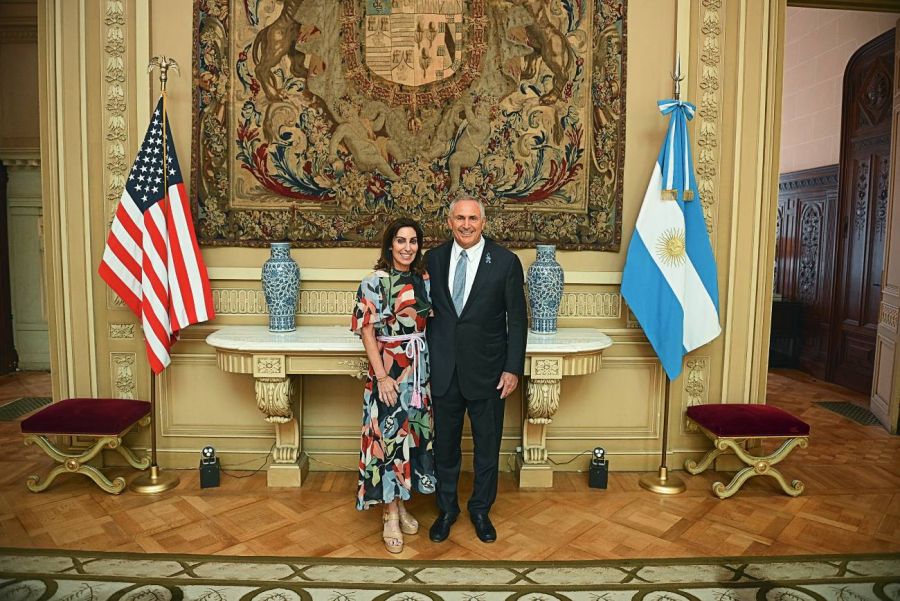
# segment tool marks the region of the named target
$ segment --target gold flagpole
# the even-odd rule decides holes
[[[680,477],[668,474],[667,462],[669,417],[670,405],[670,380],[666,374],[664,403],[663,408],[663,420],[661,458],[658,474],[649,474],[640,478],[639,483],[641,487],[658,494],[678,494],[686,491],[686,486]],[[680,83],[684,78],[681,73],[680,58],[680,53],[677,52],[675,70],[672,76],[674,83],[674,100],[680,100]]]
[[[177,486],[181,480],[174,472],[161,473],[157,460],[157,443],[156,376],[151,370],[150,387],[151,409],[151,464],[149,472],[139,476],[131,482],[130,487],[134,492],[141,494],[157,494],[171,489]],[[161,123],[163,172],[163,188],[164,194],[168,194],[167,175],[167,140],[166,89],[169,69],[174,68],[178,73],[178,66],[175,60],[162,55],[153,57],[148,66],[148,73],[153,71],[155,67],[159,68],[159,78],[161,87],[162,103]],[[168,237],[168,226],[166,230]]]

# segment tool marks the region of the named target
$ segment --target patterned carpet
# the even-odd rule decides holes
[[[114,599],[123,601],[191,599],[209,601],[241,600],[368,601],[549,601],[553,599],[579,601],[660,601],[715,600],[719,601],[900,600],[900,555],[817,556],[564,562],[462,562],[276,558],[185,555],[178,556],[8,549],[0,549],[0,599],[31,600],[61,599],[96,600]]]

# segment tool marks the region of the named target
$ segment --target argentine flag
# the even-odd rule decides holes
[[[676,100],[658,101],[660,112],[670,116],[669,127],[649,183],[626,256],[621,291],[628,305],[638,320],[659,358],[670,380],[674,380],[681,374],[683,356],[717,337],[721,331],[718,312],[718,295],[716,267],[694,175],[687,124],[696,111],[693,104]]]

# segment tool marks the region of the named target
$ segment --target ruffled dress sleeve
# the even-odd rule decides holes
[[[383,298],[381,282],[378,272],[374,272],[365,278],[360,285],[357,292],[357,302],[351,317],[351,331],[361,336],[362,328],[368,325],[378,326],[384,321],[383,308]]]

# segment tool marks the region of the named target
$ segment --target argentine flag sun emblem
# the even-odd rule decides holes
[[[681,228],[670,228],[658,236],[656,243],[656,253],[657,257],[660,262],[670,266],[677,266],[683,264],[686,258],[685,247],[685,231]]]

